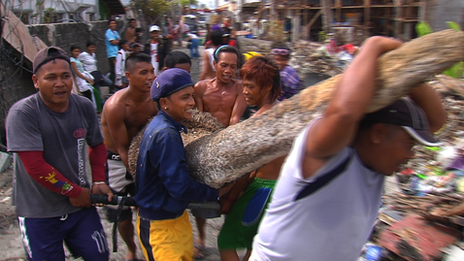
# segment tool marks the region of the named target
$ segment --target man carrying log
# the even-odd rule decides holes
[[[108,151],[108,166],[109,184],[111,188],[116,194],[125,196],[128,194],[135,197],[136,189],[132,175],[127,170],[129,169],[128,160],[128,152],[131,141],[146,124],[149,119],[157,114],[156,104],[150,99],[150,90],[154,77],[154,69],[149,55],[142,53],[137,53],[130,56],[127,60],[125,74],[129,82],[128,88],[123,89],[117,92],[107,100],[103,109],[101,123],[102,130]],[[125,207],[118,216],[118,207],[107,207],[107,217],[110,222],[119,222],[118,227],[119,232],[127,247],[126,260],[136,260],[136,245],[134,241],[134,227],[132,221],[132,212],[130,208]]]
[[[241,62],[241,54],[235,47],[227,46],[220,46],[214,53],[214,66],[216,70],[216,78],[200,81],[195,86],[195,100],[197,109],[202,112],[208,112],[226,127],[233,124],[238,123],[246,107],[246,103],[242,91],[243,87],[241,82],[234,79]]]
[[[220,195],[224,194],[230,187],[218,190],[209,187],[194,180],[190,175],[185,158],[185,150],[180,132],[187,130],[180,122],[191,118],[195,103],[193,96],[194,92],[192,79],[187,71],[177,68],[164,70],[154,81],[151,90],[151,99],[157,102],[159,113],[149,125],[145,131],[140,147],[136,175],[136,183],[138,190],[135,200],[140,207],[137,218],[137,232],[147,260],[168,261],[192,260],[193,254],[193,236],[188,214],[185,209],[190,201],[216,201]]]
[[[195,86],[195,97],[196,106],[200,112],[208,112],[226,127],[238,123],[246,108],[246,102],[242,92],[243,88],[242,83],[234,79],[241,60],[241,53],[234,47],[225,45],[218,48],[213,54],[214,60],[213,64],[216,71],[216,78],[200,81]],[[203,252],[205,248],[205,230],[206,218],[218,217],[219,215],[203,213],[205,211],[197,210],[193,210],[192,214],[196,217],[196,221],[199,233],[199,237],[196,241],[196,250],[195,257],[199,258],[203,257]]]
[[[250,260],[315,260],[319,261],[354,260],[359,257],[362,247],[368,239],[377,216],[383,189],[384,177],[400,170],[401,166],[413,157],[412,147],[418,142],[430,146],[439,144],[432,134],[445,123],[445,112],[442,107],[440,99],[430,86],[423,84],[413,89],[408,98],[402,98],[384,109],[365,115],[365,111],[372,99],[376,88],[377,58],[382,54],[400,46],[401,42],[388,38],[374,37],[367,40],[358,55],[343,75],[323,116],[312,121],[295,140],[291,151],[282,167],[281,176],[277,184],[268,209],[261,223],[253,244],[253,252]]]
[[[233,261],[240,260],[237,251],[239,249],[248,249],[243,259],[247,261],[250,256],[253,238],[257,231],[260,221],[269,202],[272,191],[279,176],[280,169],[284,161],[285,155],[272,161],[236,182],[234,186],[228,194],[221,198],[221,209],[223,213],[228,215],[218,236],[217,242],[222,261]],[[280,76],[278,66],[268,58],[261,56],[251,58],[241,69],[240,72],[244,87],[243,91],[247,104],[260,108],[252,117],[262,114],[278,104],[277,100],[281,94]]]

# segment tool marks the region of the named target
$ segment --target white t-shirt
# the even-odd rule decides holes
[[[159,59],[157,50],[158,46],[158,43],[150,43],[150,49],[152,64],[155,70],[155,76],[158,76],[160,72],[159,71]]]
[[[199,39],[199,38],[196,34],[192,33],[188,33],[187,36],[191,38],[189,39]]]
[[[92,55],[87,52],[83,51],[85,52],[80,53],[78,57],[78,58],[83,64],[85,71],[89,72],[93,72],[98,70],[97,67],[97,61],[95,57],[95,53],[92,54]]]
[[[310,261],[354,261],[359,257],[363,245],[367,242],[378,214],[381,197],[383,193],[384,176],[365,167],[352,147],[346,147],[328,161],[314,176],[307,179],[303,178],[301,168],[304,154],[306,135],[310,125],[294,140],[292,149],[283,166],[269,206],[262,220],[257,234],[254,239],[251,261],[261,260]],[[346,168],[337,176],[311,194],[301,198],[297,196],[310,184],[317,184],[316,179],[326,175],[346,162]]]
[[[116,56],[115,71],[115,77],[116,75],[115,81],[115,85],[120,86],[122,85],[122,77],[125,76],[125,62],[126,60],[127,52],[122,49],[120,49],[117,54]]]

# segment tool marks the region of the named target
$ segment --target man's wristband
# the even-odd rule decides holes
[[[106,182],[102,181],[97,181],[99,182],[93,182],[93,185],[97,185],[104,184],[106,185]]]

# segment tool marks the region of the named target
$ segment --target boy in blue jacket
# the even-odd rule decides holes
[[[144,134],[140,147],[136,173],[136,184],[138,191],[135,200],[140,207],[137,217],[137,231],[143,251],[147,260],[155,260],[159,261],[192,260],[193,252],[193,240],[192,229],[186,209],[189,202],[194,201],[216,201],[218,197],[226,192],[229,187],[219,190],[211,188],[194,180],[190,175],[185,156],[185,150],[180,131],[188,132],[181,122],[191,118],[195,103],[193,97],[194,92],[192,79],[187,71],[173,67],[161,73],[154,81],[151,88],[151,99],[157,102],[159,113],[149,125]]]

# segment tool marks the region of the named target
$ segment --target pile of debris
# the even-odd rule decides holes
[[[443,103],[448,115],[447,124],[436,134],[443,143],[441,147],[432,147],[418,146],[414,148],[416,155],[400,173],[395,173],[401,192],[384,196],[383,203],[371,240],[365,247],[363,255],[359,260],[407,260],[411,261],[438,260],[464,260],[464,252],[461,241],[464,224],[464,217],[456,215],[452,216],[434,215],[438,209],[449,210],[464,203],[464,142],[462,138],[464,133],[464,80],[456,79],[443,75],[438,75],[428,82],[443,96]]]
[[[350,47],[348,51],[344,46],[335,46],[333,42],[323,44],[315,42],[300,40],[291,47],[292,51],[291,57],[289,64],[297,70],[302,78],[303,78],[310,73],[329,76],[333,76],[342,72],[346,66],[353,58],[352,54],[356,47],[349,45],[345,45]],[[243,37],[239,37],[238,40],[240,47],[241,53],[252,52],[257,52],[264,55],[270,55],[271,51],[272,41],[253,39],[248,39]]]
[[[311,73],[333,76],[341,73],[353,57],[350,53],[342,50],[331,50],[330,44],[324,44],[301,40],[295,43],[289,64],[297,70],[302,77]]]

